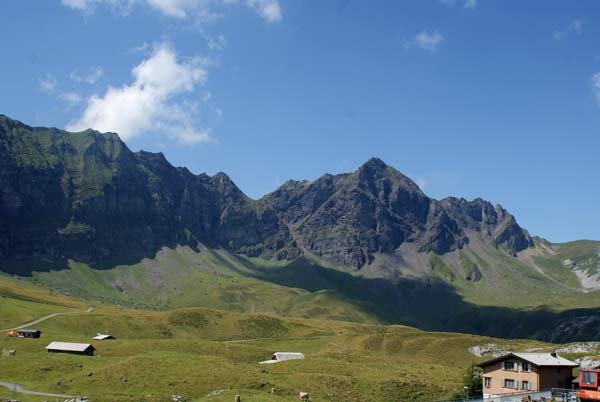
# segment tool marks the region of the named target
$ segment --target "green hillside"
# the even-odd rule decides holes
[[[437,257],[437,264],[443,264],[438,269],[437,276],[449,283],[469,302],[481,306],[497,306],[518,309],[534,308],[544,306],[556,311],[600,306],[600,281],[595,288],[585,289],[575,270],[569,269],[563,261],[570,260],[579,262],[577,269],[588,275],[595,274],[600,267],[600,242],[584,241],[563,244],[555,244],[546,249],[538,243],[535,248],[525,251],[518,259],[509,256],[501,250],[488,245],[480,245],[475,249],[469,246],[453,254]],[[474,265],[481,273],[481,278],[477,280],[466,280],[467,272]],[[442,273],[447,271],[453,274],[450,280]]]
[[[551,255],[539,246],[531,251],[537,266],[533,266],[523,257],[515,258],[494,247],[484,244],[470,246],[441,256],[431,253],[420,278],[387,277],[384,272],[370,271],[358,273],[332,266],[314,256],[302,257],[292,261],[272,261],[235,255],[225,250],[202,247],[198,252],[187,246],[180,246],[175,249],[164,248],[152,258],[143,259],[139,264],[99,268],[92,268],[80,262],[70,261],[67,269],[50,269],[45,262],[27,261],[32,272],[31,281],[60,293],[96,302],[153,310],[163,310],[186,307],[203,307],[242,313],[264,313],[290,317],[349,321],[364,323],[406,324],[427,330],[444,331],[448,330],[514,338],[534,338],[553,341],[594,340],[597,333],[595,306],[600,305],[600,293],[570,286],[568,281],[558,278],[551,262],[569,257],[579,260],[569,247]],[[573,271],[563,266],[561,275],[579,280]],[[586,247],[597,247],[594,242]]]
[[[19,383],[32,390],[73,395],[86,395],[97,401],[163,401],[173,394],[181,395],[188,401],[230,401],[237,392],[247,401],[291,401],[300,390],[310,392],[314,400],[335,401],[360,401],[433,400],[446,397],[461,387],[461,378],[467,365],[481,359],[469,353],[468,347],[493,342],[500,348],[550,350],[556,346],[535,341],[505,340],[455,333],[429,333],[405,326],[362,324],[339,321],[282,318],[275,315],[227,312],[203,308],[188,308],[163,311],[142,311],[92,303],[90,312],[88,303],[50,293],[34,286],[7,278],[0,278],[2,312],[10,315],[16,324],[53,312],[66,313],[35,325],[43,332],[42,339],[22,339],[0,336],[0,350],[16,350],[15,356],[1,354],[0,381]],[[92,343],[97,349],[95,357],[45,353],[44,347],[52,340]],[[258,361],[266,359],[275,351],[297,351],[305,354],[307,359],[266,366],[259,365]],[[117,340],[91,341],[95,332],[106,332],[115,336]],[[22,401],[40,401],[48,398],[19,396]],[[219,396],[205,396],[214,390],[224,390]],[[9,390],[0,389],[0,396],[9,395]],[[271,388],[276,388],[275,396],[270,395]]]

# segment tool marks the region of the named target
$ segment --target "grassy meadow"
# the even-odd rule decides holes
[[[4,326],[9,327],[6,317],[10,317],[14,325],[55,312],[67,313],[34,325],[43,332],[41,339],[22,339],[0,336],[0,351],[16,349],[16,356],[0,356],[0,381],[16,382],[32,390],[91,397],[95,401],[167,401],[172,394],[182,395],[186,401],[231,401],[238,392],[244,401],[294,401],[299,390],[310,392],[313,401],[391,401],[404,400],[427,401],[445,398],[461,386],[461,378],[466,367],[479,359],[468,352],[469,346],[490,342],[515,349],[552,348],[549,344],[526,340],[501,340],[465,334],[425,332],[407,326],[364,324],[341,321],[282,318],[277,315],[228,312],[204,308],[181,308],[164,311],[139,310],[86,302],[55,294],[20,280],[0,276],[0,309]],[[47,353],[44,348],[52,340],[92,343],[97,349],[94,357]],[[305,354],[307,359],[271,365],[258,365],[276,351],[297,351]],[[116,340],[94,341],[90,338],[98,332],[107,332],[115,336]],[[54,400],[52,398],[18,395],[22,401]],[[221,394],[209,397],[210,391],[223,390]],[[11,392],[3,388],[0,395],[8,397]]]

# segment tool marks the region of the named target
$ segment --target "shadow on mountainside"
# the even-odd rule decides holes
[[[531,338],[555,342],[587,341],[600,338],[600,309],[578,309],[556,312],[544,307],[528,310],[517,310],[504,307],[480,306],[465,302],[460,294],[448,284],[440,280],[430,279],[425,280],[411,279],[404,279],[393,282],[382,278],[364,278],[334,269],[321,267],[303,256],[284,267],[278,268],[257,267],[240,258],[253,273],[253,278],[284,286],[304,289],[311,292],[326,290],[332,290],[364,311],[389,324],[405,324],[429,331],[459,332],[506,338]],[[249,275],[240,271],[241,275]]]
[[[588,341],[600,338],[600,309],[576,309],[558,312],[543,307],[527,310],[521,310],[492,306],[480,306],[466,302],[449,284],[438,279],[402,279],[394,281],[382,278],[366,278],[336,269],[323,267],[302,256],[284,266],[270,267],[259,266],[242,257],[236,257],[239,266],[215,252],[212,256],[218,261],[213,268],[233,271],[242,276],[286,287],[303,289],[310,292],[330,291],[363,312],[384,323],[407,325],[430,331],[459,332],[506,338],[530,338],[555,342]],[[69,269],[67,258],[55,261],[40,257],[20,260],[0,261],[0,271],[21,276],[31,276],[33,272],[45,272]],[[160,249],[153,253],[132,251],[128,258],[118,258],[100,263],[87,263],[93,269],[106,270],[121,265],[131,265],[139,262],[144,258],[155,258]],[[73,260],[85,262],[75,256]],[[201,252],[195,246],[194,251]],[[168,246],[174,248],[178,245]]]
[[[176,241],[164,242],[159,246],[149,249],[145,249],[138,247],[130,247],[124,246],[123,252],[112,256],[109,258],[104,255],[99,255],[98,251],[94,250],[90,247],[89,242],[76,246],[71,249],[61,251],[60,256],[56,256],[56,252],[50,253],[46,251],[42,253],[31,252],[30,256],[21,258],[15,257],[0,259],[0,272],[27,277],[31,277],[34,272],[45,272],[65,270],[69,269],[69,261],[75,261],[83,263],[96,270],[109,270],[119,266],[127,266],[139,263],[145,259],[153,259],[162,249],[167,248],[174,249],[180,246],[185,246],[190,248],[196,252],[200,252],[197,241],[190,240],[189,242],[181,241]],[[218,246],[205,241],[202,243],[213,248]]]

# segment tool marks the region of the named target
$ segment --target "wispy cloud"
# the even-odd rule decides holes
[[[66,103],[67,103],[68,108],[71,108],[75,106],[81,102],[83,98],[80,94],[73,92],[64,92],[60,94],[59,93],[59,98],[65,102]]]
[[[266,20],[271,22],[275,22],[281,20],[282,16],[280,4],[277,0],[247,0],[246,3],[249,7],[253,8],[258,14]]]
[[[67,126],[67,130],[76,131],[92,128],[101,131],[117,132],[123,139],[129,139],[151,132],[163,133],[181,143],[190,144],[210,141],[209,129],[197,128],[196,119],[199,105],[185,99],[185,94],[193,91],[207,80],[207,60],[198,57],[183,61],[178,59],[176,52],[169,43],[162,43],[155,46],[151,55],[132,69],[133,83],[119,87],[109,87],[103,95],[91,95],[81,116]]]
[[[38,85],[40,89],[41,90],[45,92],[51,92],[57,87],[58,83],[56,79],[52,74],[48,73],[42,78],[38,78]]]
[[[463,7],[472,9],[477,7],[478,1],[479,0],[466,0]]]
[[[281,20],[282,16],[282,11],[279,0],[62,0],[63,5],[80,11],[87,15],[93,14],[96,8],[102,5],[110,8],[122,14],[128,14],[137,5],[143,5],[167,17],[179,19],[186,19],[190,18],[198,21],[205,22],[217,18],[222,8],[228,6],[239,4],[244,5],[252,10],[261,17],[269,22],[276,22]]]
[[[559,30],[554,30],[552,34],[554,39],[557,41],[564,42],[568,40],[570,36],[575,35],[581,35],[583,32],[583,20],[577,19],[571,22],[565,29]]]
[[[450,7],[454,7],[462,4],[463,7],[468,9],[472,9],[476,8],[478,4],[478,0],[439,0],[439,2],[446,6]]]
[[[71,8],[79,10],[86,15],[92,15],[95,11],[96,7],[100,5],[105,5],[109,7],[113,12],[116,12],[122,15],[127,15],[135,3],[139,2],[139,0],[62,0],[63,5]]]
[[[595,94],[599,104],[600,106],[600,72],[596,72],[592,77],[592,88]]]
[[[430,32],[426,31],[421,32],[414,36],[409,39],[405,40],[404,47],[407,49],[413,49],[415,48],[430,51],[435,51],[445,40],[444,36],[437,31]]]
[[[227,43],[226,39],[223,35],[219,35],[216,37],[207,37],[208,47],[211,50],[222,50],[226,47]]]
[[[97,83],[104,75],[104,69],[100,66],[95,66],[90,68],[87,72],[81,74],[76,70],[71,73],[70,76],[71,79],[77,82],[84,82],[93,85]]]
[[[580,20],[575,20],[571,23],[570,27],[575,33],[580,34],[582,33],[583,27],[583,22]]]
[[[151,49],[151,45],[149,43],[145,42],[144,41],[141,45],[134,47],[129,50],[132,53],[145,53]]]
[[[65,6],[82,11],[89,13],[93,12],[97,2],[96,1],[88,0],[62,0],[62,4]]]
[[[555,30],[554,32],[553,30],[553,38],[557,41],[566,41],[568,38],[568,33],[564,31]]]
[[[52,74],[48,73],[42,78],[38,79],[38,83],[40,90],[53,96],[63,101],[67,104],[67,109],[74,107],[82,101],[82,96],[76,92],[72,92],[64,91],[60,90],[58,81]]]

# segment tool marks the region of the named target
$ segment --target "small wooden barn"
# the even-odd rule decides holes
[[[61,342],[51,342],[45,349],[50,353],[65,353],[83,355],[87,355],[91,356],[94,355],[95,348],[90,344],[81,343]]]
[[[20,338],[40,338],[41,334],[41,331],[33,329],[21,329],[17,331],[17,336]]]

